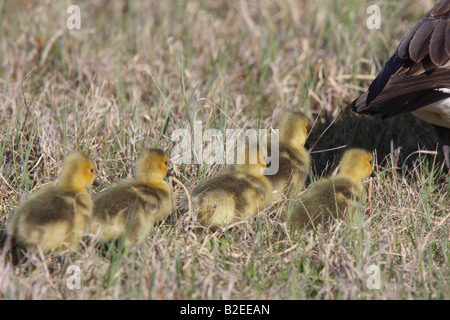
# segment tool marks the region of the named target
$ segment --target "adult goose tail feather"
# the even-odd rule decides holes
[[[450,0],[446,0],[438,3],[430,10],[423,17],[402,39],[394,55],[388,60],[383,69],[370,86],[367,93],[365,93],[351,103],[351,108],[355,113],[370,114],[379,114],[384,118],[402,113],[411,112],[423,106],[448,98],[450,94],[434,89],[449,88],[450,86]],[[418,98],[417,90],[427,97]],[[416,102],[411,102],[411,98],[420,99]]]
[[[431,9],[423,17],[402,39],[394,55],[388,60],[383,69],[369,87],[368,91],[362,94],[350,104],[350,108],[356,113],[372,115],[379,115],[383,119],[397,115],[411,112],[415,116],[435,126],[439,141],[442,146],[446,167],[450,170],[450,33],[450,0],[441,0]]]

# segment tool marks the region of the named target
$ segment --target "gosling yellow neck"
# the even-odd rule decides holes
[[[254,176],[262,176],[264,171],[265,167],[260,164],[238,164],[240,165],[236,165],[235,170],[241,173],[242,173]]]
[[[77,180],[76,180],[71,177],[63,176],[60,180],[59,185],[61,189],[72,190],[78,193],[86,193],[88,192],[86,188]]]
[[[335,176],[340,177],[345,177],[350,179],[357,185],[362,185],[364,180],[358,175],[353,173],[347,172],[340,172]]]
[[[151,173],[147,173],[147,174],[139,176],[138,179],[141,182],[145,184],[154,186],[163,185],[165,184],[164,180],[160,177]]]

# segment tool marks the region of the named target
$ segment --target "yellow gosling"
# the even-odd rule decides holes
[[[43,252],[49,252],[54,251],[59,253],[69,247],[76,250],[79,244],[79,239],[83,233],[92,214],[93,203],[86,187],[92,185],[95,179],[95,167],[93,161],[80,151],[67,156],[63,164],[59,181],[56,185],[46,186],[35,192],[21,205],[17,209],[8,224],[7,229],[8,233],[17,244],[26,247],[33,247],[40,246]]]
[[[301,195],[298,202],[294,208],[288,223],[295,229],[311,228],[315,228],[318,224],[327,222],[334,218],[342,218],[350,207],[354,207],[362,198],[364,194],[363,182],[368,179],[372,171],[372,154],[366,150],[360,149],[349,149],[343,156],[338,173],[335,177],[320,180],[310,185],[308,189]]]
[[[96,232],[100,225],[102,242],[117,239],[124,237],[126,246],[141,243],[149,234],[152,230],[155,223],[162,219],[169,214],[172,208],[172,202],[171,191],[168,185],[164,180],[167,173],[168,155],[164,151],[157,149],[150,149],[143,152],[138,160],[137,167],[137,178],[134,180],[122,181],[114,184],[106,190],[100,193],[98,197],[94,200],[94,209],[93,222],[91,225],[91,232]]]
[[[272,158],[279,159],[278,166],[278,172],[274,175],[266,175],[272,185],[272,192],[271,201],[274,202],[289,195],[290,189],[297,192],[303,188],[309,172],[310,157],[308,152],[304,147],[307,137],[307,126],[308,122],[305,116],[300,112],[287,112],[282,118],[279,127],[279,150],[273,150],[269,151]]]
[[[236,164],[228,168],[222,173],[213,177],[194,188],[191,194],[193,209],[202,224],[209,227],[224,226],[237,222],[249,219],[265,208],[270,202],[271,185],[267,177],[263,175],[266,164],[264,159],[266,152],[255,147],[250,148],[248,146],[245,151],[245,164]],[[257,161],[250,161],[253,159]]]

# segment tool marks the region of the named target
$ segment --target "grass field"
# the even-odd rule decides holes
[[[0,226],[4,227],[15,208],[31,191],[56,180],[64,156],[73,149],[88,152],[97,165],[101,186],[92,189],[93,196],[116,180],[133,177],[137,153],[147,147],[173,148],[171,133],[177,129],[192,129],[194,121],[202,121],[204,129],[275,128],[286,110],[302,110],[310,121],[308,142],[312,161],[310,182],[332,173],[339,155],[346,147],[365,147],[376,155],[373,178],[367,188],[370,201],[346,219],[334,222],[330,227],[294,235],[289,234],[283,219],[296,199],[287,199],[262,212],[250,221],[212,232],[203,228],[190,216],[174,212],[157,226],[145,243],[105,259],[89,244],[79,252],[55,261],[49,256],[31,254],[28,262],[18,268],[0,256],[0,299],[450,299],[450,187],[436,152],[436,138],[432,127],[409,115],[384,120],[355,116],[348,108],[349,103],[366,89],[395,49],[401,38],[432,5],[434,1],[365,1],[343,0],[298,1],[294,0],[222,1],[62,1],[0,0]],[[189,189],[224,166],[172,165],[175,177]],[[372,3],[381,8],[381,30],[368,30],[366,9]],[[81,10],[81,30],[69,30],[66,25],[70,4],[78,4]],[[81,289],[70,290],[67,285],[69,265],[77,265],[81,271]],[[372,265],[379,267],[381,280],[380,289],[369,289],[367,268]],[[180,184],[172,181],[175,199],[186,193]]]

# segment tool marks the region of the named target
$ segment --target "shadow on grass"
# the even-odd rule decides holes
[[[404,166],[410,169],[421,154],[429,158],[431,164],[437,150],[437,138],[433,127],[429,124],[416,118],[410,114],[406,114],[383,120],[376,116],[362,116],[354,114],[351,110],[345,107],[334,121],[329,115],[321,116],[311,131],[306,146],[311,152],[311,166],[313,175],[323,176],[335,167],[343,152],[349,148],[364,148],[376,153],[376,163],[382,166],[389,162],[400,169]],[[436,165],[441,165],[444,159],[440,153],[437,157]]]

